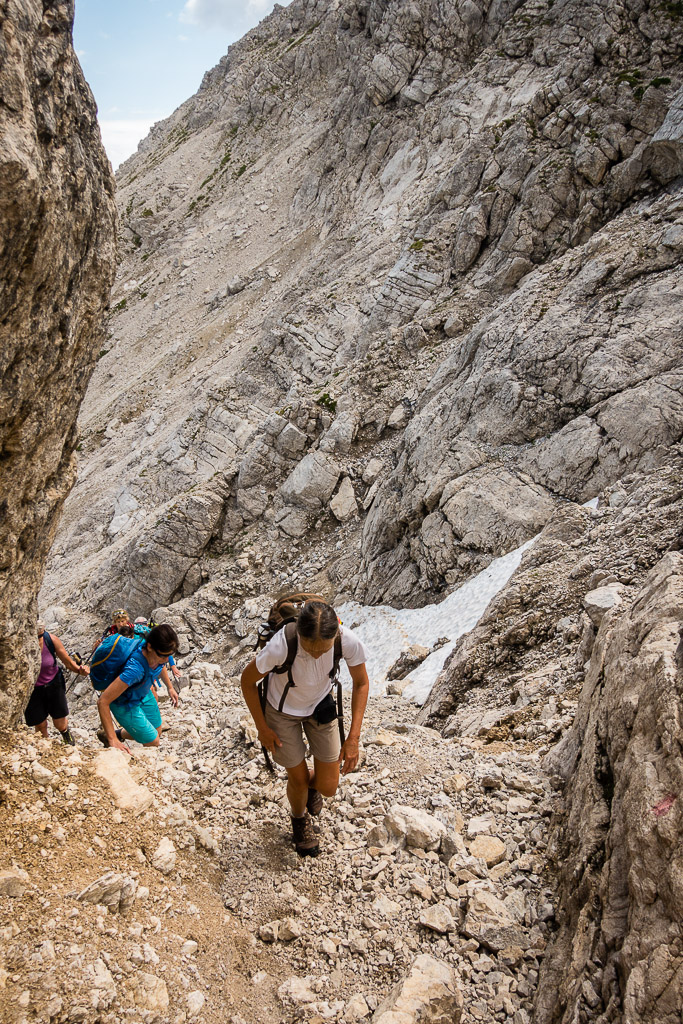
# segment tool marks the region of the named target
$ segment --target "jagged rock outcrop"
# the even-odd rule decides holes
[[[679,286],[683,243],[680,22],[675,6],[631,0],[626,3],[457,2],[443,7],[394,0],[338,5],[296,0],[247,34],[206,77],[196,95],[153,131],[119,173],[123,252],[108,342],[83,414],[83,471],[60,528],[44,600],[102,610],[127,600],[143,613],[181,599],[188,613],[204,588],[231,588],[236,561],[244,560],[233,603],[310,575],[306,551],[322,553],[319,586],[370,600],[414,605],[432,599],[540,529],[565,499],[584,500],[629,472],[663,463],[683,432],[680,369],[682,329]],[[205,497],[207,516],[176,514],[194,489]],[[157,385],[152,408],[144,388],[151,373]],[[384,469],[370,481],[365,470],[380,459]],[[167,545],[169,519],[178,561]],[[125,352],[127,380],[116,371]]]
[[[0,141],[0,374],[3,378],[0,405],[0,545],[2,574],[0,589],[0,726],[10,723],[21,710],[35,675],[37,594],[63,502],[75,479],[74,449],[77,442],[76,416],[101,343],[101,324],[114,274],[114,180],[100,141],[95,104],[72,48],[73,3],[42,0],[2,0],[0,7],[0,81],[2,137]]]
[[[683,501],[679,444],[670,465],[651,472],[630,474],[602,496],[597,510],[570,504],[558,509],[475,628],[457,643],[417,720],[453,736],[473,739],[481,745],[522,741],[546,744],[545,769],[557,793],[548,846],[549,867],[558,884],[557,928],[550,939],[541,974],[533,1021],[548,1024],[583,1019],[610,1022],[673,1022],[680,1011],[680,918],[682,907],[676,854],[682,829],[678,804],[681,756],[679,699],[681,664]],[[493,775],[485,784],[495,787],[501,782]]]
[[[573,728],[548,759],[567,781],[564,814],[548,848],[560,878],[559,931],[547,956],[534,1018],[539,1024],[575,1020],[588,1010],[592,1018],[629,1024],[675,1024],[683,1006],[681,857],[683,761],[680,696],[683,665],[680,628],[683,617],[683,555],[677,551],[664,556],[634,595],[629,609],[607,611],[598,632]]]
[[[671,464],[651,473],[630,474],[602,496],[598,509],[567,503],[559,507],[529,550],[523,556],[518,570],[492,601],[474,629],[463,636],[445,662],[418,720],[457,736],[497,730],[501,738],[524,724],[525,708],[541,695],[548,698],[540,679],[554,680],[565,691],[582,682],[600,618],[591,616],[593,595],[602,587],[620,595],[606,604],[615,609],[627,607],[635,590],[668,550],[679,545],[683,536],[683,498],[680,485],[683,451],[679,445],[670,453]],[[486,719],[466,706],[469,693],[481,689]]]

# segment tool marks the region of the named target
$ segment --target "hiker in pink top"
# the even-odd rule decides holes
[[[90,670],[86,665],[80,665],[72,659],[57,636],[46,631],[40,622],[37,630],[41,655],[41,667],[24,714],[26,725],[35,727],[36,732],[48,739],[48,729],[47,718],[51,717],[55,726],[60,733],[63,744],[76,745],[68,726],[68,707],[66,697],[66,687],[63,672],[57,661],[58,658],[69,670],[82,675],[88,675]]]

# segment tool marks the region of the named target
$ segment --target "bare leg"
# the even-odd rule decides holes
[[[293,817],[301,817],[306,811],[310,774],[305,758],[301,763],[293,768],[287,768],[288,781],[287,784],[287,795]]]
[[[48,737],[48,728],[47,719],[41,723],[35,726],[35,731],[43,737],[47,739]]]
[[[339,781],[339,762],[321,762],[314,758],[314,770],[311,774],[309,785],[328,798],[334,796],[337,790]]]
[[[159,739],[161,731],[161,727],[158,727],[157,731],[157,735],[156,739],[144,745],[146,747],[155,747],[159,746]],[[123,727],[120,731],[120,735],[122,740],[134,740],[134,737],[129,734]]]

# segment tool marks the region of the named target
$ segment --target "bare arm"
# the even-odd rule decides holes
[[[98,709],[104,731],[110,746],[111,747],[124,750],[130,754],[128,746],[117,739],[111,714],[110,703],[126,691],[128,686],[117,676],[100,695],[98,702]]]
[[[369,691],[369,681],[365,663],[348,668],[353,682],[352,699],[352,720],[346,740],[340,754],[339,760],[343,763],[342,774],[348,774],[357,768],[359,756],[359,743],[363,718],[367,703]]]
[[[243,671],[241,678],[241,684],[243,696],[257,728],[260,743],[272,754],[274,747],[282,745],[276,733],[267,724],[261,706],[256,684],[268,673],[260,673],[256,666],[255,660],[252,660]]]
[[[172,683],[170,677],[167,667],[164,665],[161,672],[161,679],[165,685],[170,699],[175,707],[177,707],[179,700],[179,696]]]
[[[83,665],[79,666],[69,655],[61,641],[57,636],[50,634],[54,647],[57,658],[71,671],[83,675],[89,675],[90,670],[88,666]]]

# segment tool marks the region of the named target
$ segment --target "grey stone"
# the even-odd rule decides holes
[[[480,891],[471,897],[462,929],[465,935],[475,939],[487,948],[497,952],[510,946],[520,946],[526,949],[526,937],[510,915],[503,902],[491,893],[484,891]]]
[[[337,520],[343,523],[352,518],[357,512],[357,506],[354,489],[353,485],[349,477],[343,477],[338,490],[330,502],[330,508]]]
[[[605,614],[622,603],[625,587],[617,582],[606,585],[602,585],[586,594],[584,601],[584,606],[594,625],[599,627]]]
[[[109,871],[97,879],[79,893],[77,897],[79,901],[94,904],[101,904],[119,912],[124,912],[129,909],[134,900],[137,883],[133,878],[118,872]]]
[[[384,819],[384,826],[389,834],[397,837],[405,841],[406,845],[425,850],[437,850],[446,829],[441,821],[425,812],[415,808],[403,805],[393,805]]]
[[[428,907],[421,911],[419,917],[420,924],[432,931],[442,934],[455,930],[456,924],[448,908],[439,904]]]
[[[332,496],[341,472],[339,465],[329,456],[321,452],[311,452],[304,457],[286,479],[280,489],[285,502],[313,510],[319,510]]]
[[[0,871],[0,894],[16,898],[22,896],[25,892],[29,877],[25,871],[17,869],[5,869]]]
[[[168,874],[175,869],[177,855],[175,847],[172,841],[167,837],[163,837],[160,841],[151,858],[152,865],[159,871],[164,874]]]
[[[447,964],[427,954],[422,954],[415,959],[406,977],[396,985],[387,998],[380,1003],[372,1017],[373,1024],[408,1024],[416,1021],[437,1024],[447,1021],[451,1024],[460,1024],[463,1008],[463,997],[456,972]]]

